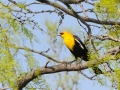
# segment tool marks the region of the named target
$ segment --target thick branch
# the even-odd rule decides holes
[[[104,21],[91,18],[81,17],[83,16],[76,17],[76,15],[71,11],[56,3],[46,0],[36,0],[42,3],[45,3],[52,6],[62,10],[63,11],[68,14],[74,17],[79,19],[80,18],[81,18],[88,22],[92,22],[98,24],[112,25],[117,25],[115,24],[120,25],[120,22],[108,21]]]
[[[113,48],[107,51],[106,54],[105,54],[101,57],[98,58],[98,60],[88,61],[89,62],[84,62],[81,64],[82,63],[78,64],[62,64],[51,66],[47,66],[47,69],[46,67],[42,67],[38,69],[34,70],[33,70],[29,73],[21,80],[18,82],[18,87],[19,89],[17,90],[22,90],[22,88],[23,88],[31,81],[41,75],[54,73],[66,71],[78,71],[83,70],[88,68],[88,64],[90,68],[91,67],[97,64],[101,64],[105,62],[105,61],[102,60],[105,56],[109,54],[110,55],[115,55],[118,50],[120,49],[119,46],[114,48]],[[38,72],[40,72],[39,74],[38,76]]]
[[[65,65],[67,64],[61,64],[53,66],[49,66],[51,67],[47,66],[47,68],[43,67],[40,68],[36,70],[33,70],[24,77],[18,84],[19,89],[17,90],[22,90],[22,88],[26,86],[29,82],[41,75],[54,73],[66,71],[77,71],[88,68],[85,66],[87,66],[85,62],[82,67],[81,65],[80,67],[80,64],[75,65],[77,64],[69,65],[71,64]],[[40,71],[40,74],[39,75],[35,73],[39,73],[37,72]]]
[[[64,3],[65,4],[77,4],[82,2],[86,0],[57,0]]]

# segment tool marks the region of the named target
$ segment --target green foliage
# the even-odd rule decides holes
[[[26,46],[26,42],[30,42],[31,44],[33,43],[33,39],[35,39],[34,31],[33,29],[34,27],[31,28],[30,26],[32,26],[31,21],[29,18],[26,18],[27,19],[23,21],[25,22],[24,24],[21,20],[20,22],[21,16],[20,19],[17,18],[12,14],[16,13],[11,10],[16,10],[16,8],[24,11],[28,9],[26,7],[23,3],[19,3],[15,5],[11,4],[7,5],[9,6],[4,5],[4,3],[0,2],[0,68],[0,83],[5,84],[5,85],[10,87],[14,90],[17,90],[17,82],[21,80],[27,73],[23,71],[22,70],[20,61],[19,63],[17,58],[22,51],[22,55],[25,57],[27,65],[27,71],[31,71],[31,69],[35,69],[38,68],[39,64],[36,60],[34,54],[27,50],[27,48],[23,51],[17,50],[19,49],[14,46]],[[119,20],[120,14],[120,5],[119,0],[101,0],[95,4],[95,8],[96,14],[100,19],[105,20]],[[56,39],[57,31],[57,25],[56,23],[49,20],[46,20],[45,24],[47,28],[47,36],[50,37],[50,42],[47,42],[51,45],[50,46],[55,54],[53,55],[52,56],[50,51],[50,54],[51,56],[57,58],[55,57],[59,58],[60,54],[61,53],[57,54],[58,47],[60,48],[61,43],[56,44],[52,42]],[[63,75],[61,74],[56,74],[60,76],[59,77],[58,86],[65,87],[65,89],[71,89],[73,85],[77,85],[79,77],[78,78],[78,73],[75,73],[71,75],[68,72]],[[35,79],[25,87],[25,90],[35,90],[37,89],[44,90],[42,89],[51,90],[47,87],[49,86],[44,86],[44,79],[41,78],[43,77],[37,77],[39,78]],[[98,49],[102,46],[105,46],[104,49],[107,50],[111,48],[119,45],[119,43],[117,42],[112,41],[108,40],[104,41],[94,40],[96,48]],[[111,28],[106,30],[102,30],[106,32],[115,38],[119,39],[120,27],[117,25],[116,24],[114,29],[110,26],[104,26],[103,24],[103,29],[106,28]],[[98,50],[98,53],[91,49],[91,46],[89,41],[86,42],[90,52],[88,53],[89,59],[90,61],[95,60],[101,55],[101,50]],[[73,33],[76,33],[76,31],[78,35],[82,40],[84,35],[85,37],[86,35],[84,32],[76,30],[77,29],[72,30],[71,27],[65,27],[64,31],[65,30],[67,30]],[[105,61],[105,62],[109,60],[115,60],[120,58],[120,54],[116,54],[118,55],[116,57],[108,55],[101,60]],[[120,77],[120,71],[118,67],[116,67],[115,71],[116,77],[118,81],[118,87],[120,90],[120,80],[119,75]],[[98,78],[98,82],[102,84],[103,85],[107,84]],[[35,73],[36,75],[40,75],[41,72],[37,69]],[[67,60],[66,61],[70,59],[68,58],[63,58]],[[83,34],[79,34],[78,32],[82,33]],[[21,13],[24,14],[28,14],[26,13]],[[98,65],[97,63],[96,66]],[[18,77],[19,75],[19,79]]]
[[[120,27],[118,25],[113,25],[112,27],[111,26],[106,26],[105,28],[107,28],[107,29],[103,29],[103,31],[107,32],[107,33],[110,36],[113,37],[113,38],[118,39],[120,38],[119,36],[120,36]],[[103,47],[104,46],[107,51],[109,49],[113,47],[119,46],[119,42],[116,42],[112,40],[99,41]],[[103,27],[104,27],[104,26]]]
[[[12,14],[12,8],[17,8],[19,7],[25,9],[25,6],[21,3],[17,6],[11,4],[8,6],[4,5],[4,3],[0,2],[0,83],[4,84],[4,85],[8,86],[14,90],[17,90],[18,86],[18,81],[23,78],[18,78],[19,75],[22,77],[24,77],[24,73],[22,76],[20,74],[21,74],[25,71],[22,71],[21,65],[22,64],[18,62],[19,50],[14,46],[24,46],[24,42],[31,41],[29,42],[33,43],[34,35],[33,31],[32,29],[27,27],[26,24],[31,25],[31,23],[22,24],[21,22],[17,21],[13,15]],[[29,72],[33,67],[36,68],[37,68],[38,64],[39,64],[34,57],[34,55],[27,50],[24,51],[25,55],[22,56],[26,56],[28,67]]]
[[[112,19],[118,20],[120,16],[120,12],[119,14],[120,10],[120,7],[119,9],[120,5],[119,0],[109,0],[111,1],[107,0],[101,0],[95,4],[95,10],[100,14],[98,15],[102,18],[101,19],[105,20]]]
[[[62,74],[64,73],[60,73],[56,76],[58,77],[59,75],[58,85],[59,87],[63,87],[65,90],[70,89],[68,90],[73,89],[73,85],[77,85],[79,77],[78,74],[78,72],[73,73],[75,74],[69,73],[68,72],[66,73]],[[68,84],[68,82],[69,82],[69,83]],[[63,85],[63,83],[64,83],[64,84]]]
[[[24,4],[20,2],[17,4],[18,7],[26,10],[25,4]]]
[[[39,77],[30,82],[24,89],[25,90],[51,90],[46,82],[44,77],[42,76]]]
[[[26,48],[25,56],[27,60],[26,61],[28,65],[28,69],[30,72],[33,67],[35,69],[38,68],[39,64],[39,62],[35,60],[34,56],[31,52],[27,51],[27,50]]]
[[[118,90],[120,90],[120,68],[118,66],[115,71],[116,72],[116,76],[118,85],[117,89],[118,87]]]
[[[28,28],[27,28],[23,26],[22,25],[22,29],[21,29],[23,33],[24,37],[25,39],[25,37],[30,39],[31,42],[34,36],[32,32],[33,31],[28,30]]]
[[[52,39],[53,38],[56,36],[57,32],[56,31],[57,27],[56,23],[51,22],[53,21],[48,20],[47,19],[45,24],[48,30],[48,33]]]

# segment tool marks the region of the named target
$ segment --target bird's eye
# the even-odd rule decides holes
[[[61,32],[60,35],[63,35],[65,33]]]

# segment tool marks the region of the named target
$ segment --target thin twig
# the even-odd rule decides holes
[[[47,66],[50,61],[47,61],[45,65],[45,68],[47,68]]]
[[[84,9],[83,5],[80,3],[79,4],[79,5],[81,8],[86,18],[88,18],[88,16]]]
[[[94,12],[93,9],[88,9],[86,10],[84,11],[86,12]],[[76,11],[76,13],[83,13],[83,11]]]
[[[42,51],[41,53],[47,53],[50,49],[49,47],[46,51]]]
[[[66,62],[64,61],[62,62],[55,59],[46,54],[42,53],[47,51],[43,51],[41,52],[37,50],[31,49],[30,48],[17,46],[16,48],[19,49],[27,50],[31,52],[37,53],[43,56],[44,56],[52,61],[56,62],[57,63],[67,64],[67,65],[71,63],[73,63],[73,61]],[[48,48],[48,50],[49,50],[49,49]]]
[[[120,42],[120,39],[117,39],[112,36],[111,36],[107,34],[104,34],[100,36],[92,36],[93,39],[98,39],[103,41],[104,40],[111,40],[116,42]]]
[[[85,1],[85,3],[87,3],[93,6],[94,6],[94,3],[89,2],[86,0]]]
[[[42,52],[32,49],[25,47],[17,47],[17,49],[21,49],[30,51],[36,53],[40,54],[40,55],[44,56],[49,59],[55,62],[60,63],[64,63],[62,62],[61,62],[57,60],[56,60],[48,55],[47,55]]]
[[[91,80],[96,80],[92,78],[96,77],[94,76],[98,76],[96,75],[95,75],[91,77],[89,77],[81,71],[79,71],[82,75]]]

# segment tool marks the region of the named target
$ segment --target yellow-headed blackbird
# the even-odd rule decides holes
[[[69,32],[65,31],[62,32],[58,34],[63,38],[64,42],[68,49],[69,49],[76,59],[79,57],[83,60],[85,61],[89,61],[87,53],[88,53],[88,51],[84,44],[79,38],[78,36],[74,35]],[[102,71],[97,67],[96,66],[92,67],[92,68],[95,74],[102,74]]]

